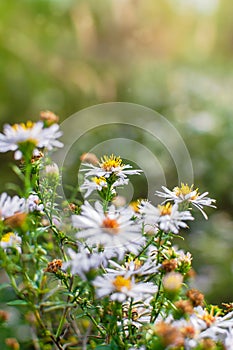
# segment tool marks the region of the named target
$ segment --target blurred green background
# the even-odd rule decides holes
[[[119,0],[1,0],[0,5],[0,124],[30,120],[37,120],[41,110],[52,110],[63,120],[79,110],[100,103],[116,101],[136,103],[156,110],[168,119],[182,135],[192,159],[195,176],[195,184],[203,191],[209,191],[210,196],[217,199],[217,210],[207,210],[210,217],[208,223],[200,216],[198,221],[192,225],[192,232],[185,234],[186,247],[193,255],[193,265],[198,275],[194,284],[206,294],[208,301],[214,303],[232,301],[233,279],[233,224],[232,219],[233,197],[232,185],[233,165],[232,157],[233,145],[233,25],[232,15],[233,4],[226,0],[165,0],[161,1]],[[7,182],[15,179],[11,171],[5,165],[13,159],[10,153],[1,157],[1,191],[5,190]],[[175,186],[168,164],[167,169],[170,187]]]

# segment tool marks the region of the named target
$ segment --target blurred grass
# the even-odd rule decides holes
[[[137,103],[156,110],[172,122],[182,136],[189,150],[194,168],[196,185],[203,191],[209,190],[211,196],[217,198],[218,213],[211,216],[209,221],[205,226],[203,220],[197,225],[193,226],[193,233],[187,237],[187,248],[193,253],[195,267],[203,280],[212,282],[201,284],[210,302],[226,301],[230,299],[233,286],[232,243],[232,218],[233,196],[231,180],[233,171],[232,155],[233,143],[232,103],[233,77],[232,58],[233,40],[232,4],[226,0],[180,1],[166,0],[161,2],[132,0],[84,0],[20,0],[1,0],[0,5],[1,20],[0,25],[0,124],[24,121],[28,119],[37,120],[40,110],[49,109],[61,116],[61,121],[85,107],[105,102],[117,101]],[[7,163],[13,161],[11,154],[3,154],[1,158],[1,191],[5,190],[7,181],[15,181],[15,177],[6,167]],[[172,169],[168,164],[166,171],[170,186],[175,185]]]

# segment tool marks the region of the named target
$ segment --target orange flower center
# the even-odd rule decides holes
[[[102,226],[107,233],[114,234],[112,235],[118,234],[119,230],[119,224],[116,219],[112,219],[107,216],[106,217],[103,221],[102,224]]]

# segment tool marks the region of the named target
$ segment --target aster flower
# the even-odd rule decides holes
[[[233,327],[229,329],[230,330],[226,332],[226,336],[224,341],[224,345],[226,350],[233,350]]]
[[[208,192],[203,192],[205,193],[201,194],[198,192],[198,188],[194,190],[192,185],[190,188],[187,184],[181,183],[181,187],[175,187],[172,191],[165,187],[166,186],[162,186],[163,191],[165,192],[157,191],[156,190],[156,195],[166,198],[165,202],[168,201],[173,201],[176,203],[182,203],[187,204],[185,203],[190,203],[194,206],[199,210],[200,210],[206,220],[208,218],[206,214],[203,210],[203,207],[206,206],[214,208],[216,208],[217,207],[211,203],[215,203],[215,200],[208,197],[207,198]]]
[[[81,215],[72,215],[73,226],[79,230],[76,235],[79,240],[83,238],[88,246],[94,246],[99,245],[103,246],[106,253],[112,254],[116,254],[120,257],[127,251],[137,254],[138,250],[144,242],[141,231],[141,225],[138,224],[131,219],[133,214],[131,208],[122,208],[118,209],[113,205],[110,206],[107,213],[104,212],[103,207],[100,202],[96,202],[94,208],[86,201],[81,208]]]
[[[144,216],[144,224],[157,227],[162,230],[166,232],[171,232],[175,234],[179,233],[179,228],[186,228],[188,225],[183,221],[190,220],[194,220],[194,219],[189,211],[180,211],[177,202],[172,206],[169,202],[165,205],[160,205],[157,207],[153,206],[151,203],[143,201],[140,207],[140,211]]]
[[[92,176],[91,180],[85,179],[84,184],[80,186],[80,190],[83,191],[87,190],[84,196],[86,198],[94,191],[102,191],[103,188],[107,188],[108,186],[106,179],[103,177],[95,177],[97,176],[93,177]]]
[[[55,147],[62,147],[63,145],[60,141],[56,140],[63,134],[59,130],[59,124],[54,124],[47,128],[44,128],[44,123],[40,121],[36,123],[29,121],[27,123],[23,123],[11,125],[7,124],[4,127],[3,133],[0,133],[0,152],[15,151],[15,159],[20,159],[23,157],[22,148],[25,144],[30,145],[35,148],[33,150],[33,155],[35,156],[39,154],[38,148],[45,148],[49,151]]]
[[[150,282],[146,283],[135,283],[134,277],[130,278],[125,276],[117,275],[117,276],[110,274],[106,274],[103,276],[98,276],[93,282],[93,284],[96,288],[96,293],[98,298],[101,298],[105,296],[110,296],[110,300],[116,301],[123,302],[129,298],[138,299],[144,300],[153,294],[157,292],[157,286]]]
[[[202,332],[199,336],[199,338],[204,338],[208,337],[213,339],[214,340],[220,339],[224,340],[227,337],[229,329],[233,329],[233,311],[223,316],[220,315],[219,312],[214,312],[215,308],[213,305],[209,312],[208,311],[200,306],[199,306],[195,308],[195,313],[191,316],[192,322],[196,322],[199,326]]]
[[[114,182],[119,178],[122,180],[122,184],[126,184],[128,183],[127,179],[127,175],[137,175],[141,173],[143,171],[139,170],[128,170],[132,168],[133,167],[128,164],[125,165],[120,157],[117,157],[113,155],[109,156],[105,155],[100,161],[97,166],[96,166],[92,164],[85,164],[86,168],[81,170],[86,172],[86,177],[91,176],[104,177],[107,179],[111,177],[109,176],[113,176],[115,177]]]
[[[129,276],[138,275],[136,276],[150,275],[158,272],[160,266],[155,264],[155,262],[148,258],[145,262],[138,260],[138,259],[127,262],[123,265],[121,265],[112,260],[109,261],[110,265],[114,267],[116,269],[110,268],[106,268],[107,272],[112,274],[113,275],[123,275],[128,277]]]
[[[67,262],[63,263],[64,270],[65,268],[66,270],[69,266],[72,274],[76,274],[80,276],[83,280],[87,280],[87,276],[89,271],[96,269],[103,263],[103,259],[101,255],[97,253],[91,253],[86,249],[81,247],[81,251],[77,253],[72,250],[73,249],[68,249],[67,252],[71,259]]]
[[[0,242],[0,247],[4,249],[5,250],[8,248],[13,248],[17,249],[20,254],[21,252],[21,245],[22,241],[21,237],[17,236],[19,235],[12,232],[7,232],[9,233],[4,234],[1,239]]]
[[[0,219],[3,220],[12,216],[17,213],[23,213],[27,212],[26,200],[23,198],[21,198],[16,195],[13,197],[8,196],[5,192],[1,194],[0,199]]]

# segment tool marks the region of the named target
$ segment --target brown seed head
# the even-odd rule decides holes
[[[190,300],[178,300],[180,301],[176,301],[175,304],[176,308],[184,314],[192,314],[193,312],[193,306]]]
[[[191,289],[189,290],[188,290],[186,294],[189,299],[192,303],[192,304],[194,307],[199,306],[203,306],[204,304],[204,296],[199,290],[195,289]]]
[[[49,262],[46,269],[44,269],[44,272],[56,273],[57,271],[61,269],[62,265],[62,260],[58,259],[55,259],[51,262]]]
[[[166,323],[162,321],[155,325],[155,329],[154,330],[155,334],[159,336],[162,343],[164,347],[171,346],[178,346],[176,347],[183,346],[184,344],[184,337],[179,329],[169,324],[166,324]]]
[[[177,267],[178,266],[177,261],[176,259],[172,259],[168,260],[167,259],[163,261],[162,264],[162,268],[165,272],[169,272],[174,271]]]

